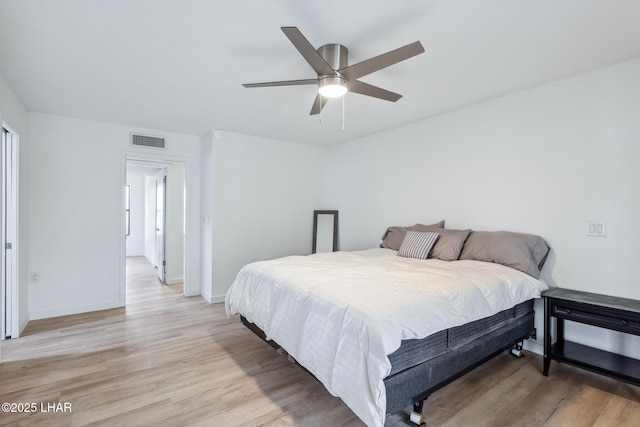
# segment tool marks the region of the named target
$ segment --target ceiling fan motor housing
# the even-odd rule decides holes
[[[320,55],[327,63],[334,70],[339,70],[348,67],[348,51],[346,47],[342,45],[338,44],[327,44],[317,49],[317,51]]]

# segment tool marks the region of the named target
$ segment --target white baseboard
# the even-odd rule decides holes
[[[214,296],[206,292],[202,293],[201,291],[201,296],[207,301],[212,304],[217,303],[224,303],[225,299],[225,295],[218,295]]]
[[[225,300],[225,295],[218,295],[216,296],[212,296],[209,302],[212,303],[223,303]]]
[[[126,255],[126,257],[134,257],[142,256],[146,255],[142,252],[127,252]]]
[[[202,288],[201,287],[200,294],[207,302],[211,303],[212,301],[212,297],[211,293],[205,291],[207,290]]]
[[[26,318],[22,320],[22,321],[19,326],[19,336],[20,336],[28,324],[31,319],[31,317],[30,316],[26,316]]]
[[[175,277],[173,278],[165,278],[165,283],[168,285],[172,285],[177,284],[185,282],[184,281],[183,277]]]
[[[537,340],[528,339],[524,341],[524,346],[522,347],[526,350],[542,355],[544,354],[544,347],[542,342],[538,342]],[[538,339],[542,339],[542,335],[538,335]]]
[[[120,301],[112,301],[110,302],[81,306],[59,308],[59,309],[36,311],[30,311],[30,320],[35,320],[69,315],[103,310],[121,307]]]
[[[185,288],[183,288],[184,295],[187,297],[201,296],[200,291],[198,290],[192,291],[189,289]]]

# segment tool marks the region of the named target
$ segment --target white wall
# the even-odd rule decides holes
[[[552,285],[617,296],[640,299],[636,264],[640,251],[634,228],[640,215],[640,95],[640,58],[446,114],[383,133],[329,148],[327,175],[327,205],[340,210],[341,249],[349,250],[377,246],[386,227],[390,225],[409,225],[419,222],[429,223],[445,218],[447,228],[471,228],[479,230],[508,230],[539,234],[549,242],[552,250],[542,277]],[[606,340],[600,335],[569,327],[567,334],[592,345],[607,340],[607,346],[627,353],[640,352],[640,339],[608,335]],[[608,221],[608,238],[585,237],[585,223],[588,219]]]
[[[129,166],[127,169],[127,183],[130,188],[130,235],[126,237],[126,256],[139,256],[144,255],[145,247],[145,224],[144,209],[145,195],[144,178],[145,174],[144,169]]]
[[[19,289],[18,298],[18,308],[19,326],[20,332],[25,328],[29,320],[29,264],[28,260],[29,248],[29,226],[26,218],[29,211],[29,150],[30,144],[28,112],[24,105],[7,82],[2,74],[0,74],[0,121],[6,122],[19,136],[19,172],[18,207],[19,211],[18,226],[18,255],[19,259],[18,272]]]
[[[201,270],[201,295],[209,302],[213,302],[213,256],[212,251],[214,238],[212,221],[213,203],[212,199],[214,183],[213,182],[213,143],[214,145],[213,131],[209,131],[201,137],[201,164],[202,176],[201,189],[202,211],[202,223],[201,221],[202,234],[201,257],[202,257]],[[219,295],[216,295],[216,301],[219,301]]]
[[[41,318],[121,306],[121,283],[124,279],[123,205],[126,154],[147,158],[166,156],[183,159],[187,165],[186,173],[191,191],[187,196],[190,201],[187,221],[194,232],[186,248],[192,266],[187,273],[188,282],[197,289],[185,289],[187,295],[198,294],[200,281],[200,138],[193,136],[69,118],[30,112],[30,200],[29,221],[30,227],[29,255],[31,271],[40,271],[40,283],[30,285],[30,309],[32,318]],[[161,151],[129,145],[129,136],[132,131],[166,136],[168,149]]]
[[[310,254],[311,250],[313,211],[324,207],[324,174],[326,150],[321,147],[309,146],[228,132],[224,132],[224,139],[216,140],[210,133],[203,137],[203,160],[212,169],[204,170],[203,195],[203,226],[205,242],[210,239],[211,247],[203,246],[203,256],[211,259],[211,271],[203,270],[203,277],[211,277],[210,282],[203,284],[212,301],[222,301],[227,290],[241,267],[249,262],[295,254]]]

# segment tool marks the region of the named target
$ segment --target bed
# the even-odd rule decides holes
[[[245,324],[274,347],[281,348],[324,384],[330,393],[341,398],[361,420],[370,426],[383,426],[386,417],[413,404],[419,406],[430,393],[483,361],[534,334],[533,299],[548,287],[537,276],[550,248],[538,236],[461,231],[457,249],[449,253],[456,230],[445,230],[435,224],[432,231],[397,228],[405,234],[394,243],[388,237],[398,231],[387,229],[381,247],[361,251],[325,253],[303,256],[293,256],[250,264],[242,268],[226,295],[225,302],[228,315],[240,314]],[[415,257],[415,247],[403,252],[405,239],[416,236],[433,240],[426,254]],[[507,252],[498,250],[507,240]],[[525,262],[516,269],[511,261]]]

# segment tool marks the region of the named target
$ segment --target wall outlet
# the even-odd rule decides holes
[[[32,271],[31,273],[30,271],[30,282],[33,283],[39,283],[40,281],[40,272],[36,271]]]

